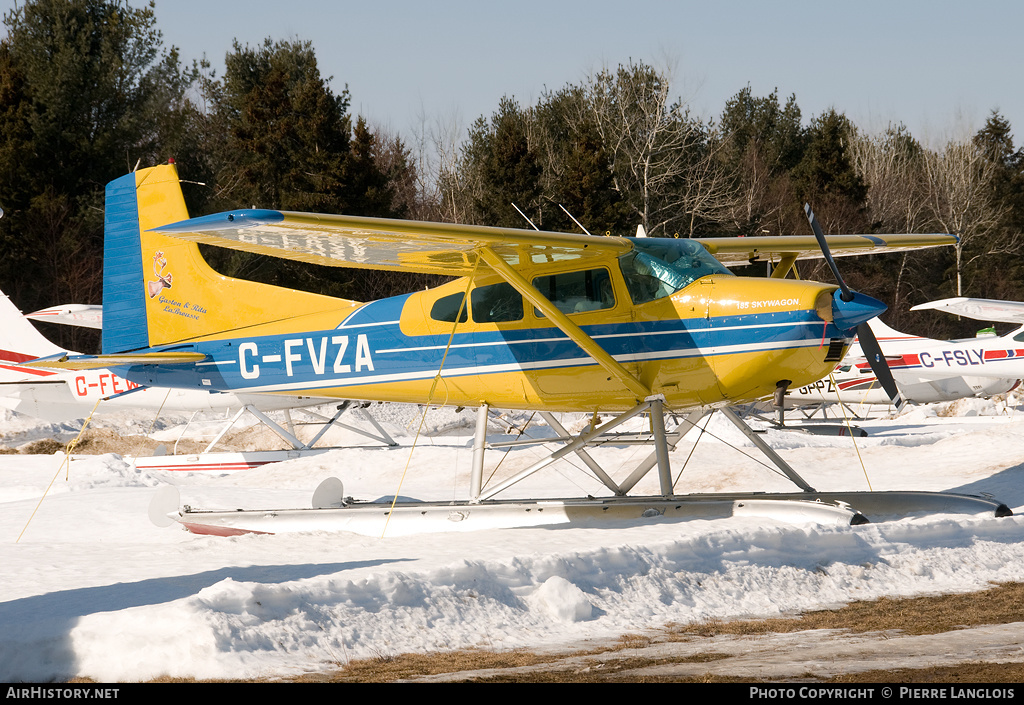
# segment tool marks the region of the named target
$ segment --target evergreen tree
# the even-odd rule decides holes
[[[361,117],[353,130],[347,89],[335,94],[320,73],[314,49],[309,41],[266,41],[256,49],[236,43],[226,58],[226,72],[223,80],[206,79],[203,90],[212,109],[206,125],[206,152],[212,168],[211,190],[204,205],[206,210],[226,210],[240,205],[287,210],[401,218],[406,212],[396,201],[395,183],[408,177],[402,153],[389,155],[387,173],[381,166],[384,158],[375,136]],[[382,288],[377,283],[350,269],[307,265],[238,251],[204,248],[203,252],[213,266],[225,274],[347,298],[365,299]]]
[[[101,297],[103,188],[107,182],[131,170],[138,162],[151,163],[165,158],[164,149],[175,122],[167,116],[180,109],[194,73],[181,67],[175,49],[165,50],[152,5],[136,9],[112,0],[29,0],[3,16],[8,32],[0,46],[0,172],[4,177],[0,199],[7,215],[0,222],[0,243],[5,255],[0,266],[3,287],[19,307],[29,310],[62,301],[97,302]],[[66,344],[85,346],[82,330],[60,328],[52,332]]]
[[[396,202],[396,179],[403,179],[401,171],[408,166],[394,160],[390,165],[392,173],[385,172],[381,167],[381,151],[375,135],[368,127],[364,118],[358,117],[349,152],[344,163],[343,176],[348,194],[347,214],[358,215],[397,218],[406,216],[407,207]]]
[[[564,158],[562,171],[555,185],[554,198],[562,205],[592,234],[632,235],[630,224],[635,228],[631,210],[615,189],[607,152],[592,124],[584,124],[572,138]],[[563,213],[563,231],[575,232],[580,229]],[[557,216],[554,212],[549,220],[555,221]]]
[[[233,207],[241,203],[279,209],[342,213],[348,207],[343,168],[349,151],[351,125],[347,112],[349,101],[347,89],[336,95],[320,73],[311,43],[304,41],[272,41],[268,38],[259,48],[242,47],[236,42],[227,57],[224,80],[211,82],[204,87],[223,141],[214,147],[217,166],[215,207]]]
[[[541,207],[546,227],[558,231],[581,232],[574,219],[593,234],[610,233],[617,235],[631,235],[636,223],[631,210],[616,187],[609,156],[596,124],[586,105],[583,90],[575,85],[556,92],[545,92],[536,108],[540,147],[543,157],[542,185],[544,197]],[[562,206],[573,216],[566,214]]]
[[[532,118],[528,111],[522,110],[514,99],[503,96],[497,110],[488,121],[481,117],[474,124],[463,156],[475,176],[472,202],[477,222],[488,225],[518,228],[528,227],[513,205],[528,215],[540,227],[544,227],[537,221],[540,213],[542,165],[529,137],[529,124]]]
[[[1010,123],[999,112],[993,111],[982,128],[974,136],[973,143],[981,152],[990,168],[989,188],[992,207],[1000,215],[984,244],[991,256],[978,261],[982,275],[976,280],[982,288],[978,295],[993,298],[1024,299],[1024,187],[1024,148],[1015,149]],[[999,257],[999,266],[995,268],[989,260],[995,257]]]
[[[866,226],[865,206],[867,195],[867,187],[853,165],[849,149],[853,127],[845,115],[831,109],[813,120],[808,131],[807,145],[802,158],[792,171],[795,191],[800,203],[810,202],[826,232],[862,232]]]
[[[807,132],[801,125],[801,113],[794,94],[789,97],[784,106],[779,103],[777,89],[763,99],[753,96],[749,85],[727,101],[720,122],[720,129],[730,143],[724,153],[732,168],[737,168],[747,153],[755,150],[770,172],[774,174],[791,170],[800,162],[807,142]]]
[[[748,85],[727,101],[720,123],[724,147],[721,152],[721,158],[729,171],[740,195],[731,216],[732,226],[738,234],[785,234],[801,231],[805,224],[792,183],[791,172],[802,159],[808,140],[808,131],[801,125],[801,112],[793,95],[782,106],[775,91],[765,98],[754,97]]]

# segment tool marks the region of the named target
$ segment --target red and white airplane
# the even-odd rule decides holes
[[[910,310],[940,310],[982,321],[1015,323],[1022,326],[1002,336],[982,334],[974,338],[944,341],[906,334],[894,330],[875,318],[870,323],[903,399],[917,403],[934,403],[972,397],[986,398],[1013,390],[1024,377],[1024,303],[959,297],[918,305]],[[877,381],[859,344],[856,340],[847,355],[830,376],[810,385],[793,390],[787,397],[787,406],[841,401],[848,404],[891,404],[890,400]]]

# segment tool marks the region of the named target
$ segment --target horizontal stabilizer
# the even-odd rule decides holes
[[[926,310],[937,310],[977,320],[989,322],[995,321],[1024,324],[1024,302],[982,299],[963,297],[956,297],[926,303],[911,307],[911,311]]]
[[[0,389],[2,394],[7,395],[18,394],[28,391],[32,391],[41,387],[56,385],[67,385],[67,380],[63,379],[54,379],[49,379],[0,381]]]
[[[53,323],[98,329],[102,329],[102,306],[82,304],[67,304],[52,307],[25,314],[26,318],[43,322]]]
[[[208,355],[192,352],[150,352],[146,353],[134,353],[95,355],[78,355],[70,356],[66,354],[52,356],[22,363],[23,366],[30,367],[83,370],[88,369],[101,369],[121,366],[140,365],[158,365],[193,364],[206,360]]]

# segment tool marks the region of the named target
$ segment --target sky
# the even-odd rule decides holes
[[[717,119],[729,98],[749,84],[755,96],[766,96],[777,87],[781,100],[794,93],[806,122],[833,106],[868,131],[881,131],[890,123],[904,123],[917,138],[933,144],[980,128],[991,111],[998,110],[1011,122],[1019,146],[1024,122],[1024,95],[1018,83],[1024,48],[1015,35],[1024,22],[1024,3],[1007,0],[950,1],[946,0],[863,0],[854,4],[798,1],[744,2],[521,0],[514,3],[439,1],[328,2],[320,0],[156,0],[157,19],[166,44],[179,47],[186,61],[205,56],[220,69],[233,41],[256,46],[266,38],[311,40],[323,74],[331,77],[334,91],[349,87],[352,112],[407,136],[433,123],[458,124],[464,131],[477,117],[494,113],[502,96],[513,96],[522,104],[534,104],[545,90],[580,82],[591,72],[633,60],[672,70],[674,96],[686,100],[697,115]],[[15,0],[0,0],[5,13],[15,6]]]

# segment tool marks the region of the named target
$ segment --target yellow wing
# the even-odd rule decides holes
[[[160,233],[201,243],[323,265],[428,273],[458,276],[471,274],[476,262],[473,252],[487,246],[512,267],[529,261],[544,262],[627,253],[633,246],[623,238],[403,220],[259,210],[245,210],[200,217],[154,229]]]
[[[473,253],[486,246],[513,268],[531,261],[536,263],[624,254],[634,247],[628,238],[404,220],[260,210],[240,210],[196,218],[153,229],[153,231],[191,241],[323,265],[429,273],[457,276],[471,274],[477,261]],[[758,236],[752,237],[696,238],[710,253],[728,266],[763,260],[773,255],[798,259],[822,257],[814,236]],[[862,254],[883,250],[887,252],[955,244],[956,236],[944,234],[918,235],[833,235],[826,238],[835,256]]]
[[[781,258],[810,259],[823,257],[814,236],[752,236],[748,237],[694,238],[727,267],[767,260],[773,256]],[[884,252],[904,251],[956,244],[957,238],[953,234],[937,234],[830,235],[826,237],[832,256],[845,256]]]

